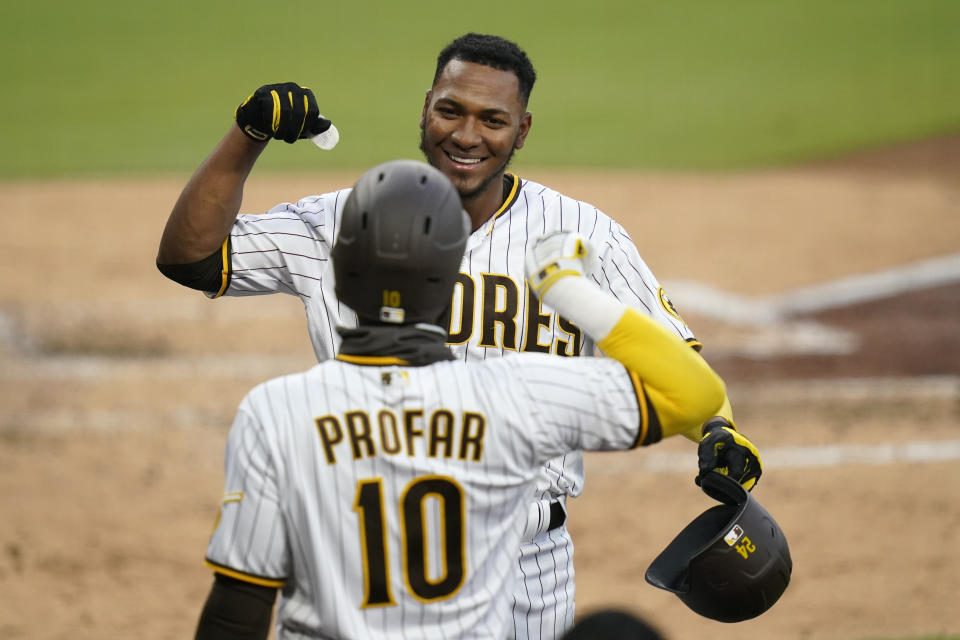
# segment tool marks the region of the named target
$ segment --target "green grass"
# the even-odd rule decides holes
[[[588,3],[563,0],[456,4],[427,1],[358,0],[348,3],[290,0],[280,3],[214,0],[143,2],[50,0],[46,3],[8,3],[0,27],[0,50],[6,67],[0,104],[5,152],[0,159],[0,178],[183,172],[196,166],[230,124],[234,107],[261,83],[295,80],[314,88],[322,109],[340,128],[343,142],[333,153],[321,153],[310,144],[272,145],[260,163],[261,169],[360,168],[395,157],[416,157],[417,123],[438,50],[453,37],[468,30],[495,32],[517,40],[530,54],[540,75],[531,103],[535,123],[527,146],[517,157],[520,166],[689,168],[730,169],[797,162],[891,142],[960,131],[960,60],[960,2],[946,0],[734,0],[729,2],[604,0]]]
[[[960,635],[935,635],[931,636],[927,636],[919,637],[908,639],[901,639],[904,640],[960,640]],[[872,638],[865,638],[861,640],[887,640],[883,639],[874,637]]]

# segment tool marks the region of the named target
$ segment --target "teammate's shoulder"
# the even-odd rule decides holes
[[[480,361],[470,361],[463,364],[471,369],[483,370],[495,377],[504,379],[518,376],[522,377],[529,375],[529,372],[542,368],[550,368],[559,365],[566,366],[571,362],[577,361],[582,358],[565,358],[546,353],[534,352],[522,352],[497,358],[490,358]]]
[[[541,182],[521,176],[516,176],[520,183],[519,191],[529,197],[537,197],[549,200],[560,198],[571,199],[557,190]]]
[[[341,189],[324,193],[304,196],[294,202],[282,202],[275,205],[265,212],[265,214],[280,215],[286,215],[303,218],[334,214],[342,209],[347,198],[353,187],[348,187]]]
[[[525,178],[521,178],[521,192],[528,197],[536,197],[548,208],[554,205],[566,210],[577,209],[584,212],[594,213],[604,219],[611,218],[602,211],[593,203],[579,199],[575,196],[560,191],[543,183]]]
[[[565,357],[544,353],[521,353],[516,355],[466,364],[471,367],[471,377],[488,393],[501,396],[508,395],[523,397],[531,402],[538,403],[557,399],[557,394],[563,396],[576,389],[594,388],[601,381],[607,381],[625,371],[622,364],[613,359],[587,356],[575,357]]]

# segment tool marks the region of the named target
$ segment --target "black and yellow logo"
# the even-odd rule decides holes
[[[402,306],[402,297],[400,291],[392,290],[382,290],[381,294],[382,298],[382,306],[387,307],[398,308]]]
[[[666,294],[663,287],[658,287],[657,293],[659,301],[663,309],[671,316],[685,324],[685,322],[670,299]]]

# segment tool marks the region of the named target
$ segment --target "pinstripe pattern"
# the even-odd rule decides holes
[[[504,638],[513,628],[511,583],[516,579],[516,557],[530,494],[542,461],[572,450],[628,449],[633,444],[639,425],[638,400],[628,375],[619,363],[603,359],[558,361],[550,356],[536,355],[512,363],[496,358],[482,364],[451,361],[420,368],[368,367],[331,360],[304,373],[278,378],[258,386],[243,400],[228,439],[225,467],[225,497],[220,520],[207,549],[208,561],[242,576],[286,582],[278,614],[278,637],[395,638]],[[404,579],[402,545],[397,512],[404,486],[427,474],[455,478],[465,494],[466,581],[451,597],[424,604],[413,597]],[[425,417],[442,408],[459,417],[469,412],[486,418],[481,460],[428,456],[427,437],[414,440],[413,454],[384,455],[381,436],[372,432],[378,455],[355,457],[348,437],[334,447],[336,463],[329,463],[314,419],[321,416],[342,416],[355,409],[374,416],[383,408],[401,416],[404,410],[423,410]],[[359,520],[353,504],[359,481],[380,478],[387,529],[392,606],[362,608],[364,568]],[[545,556],[556,556],[553,568],[539,567],[536,577],[544,592],[564,597],[567,546],[549,544],[566,536],[560,529],[536,543],[539,553],[528,556],[534,567]],[[572,621],[554,616],[550,607],[530,619],[530,626],[559,632]],[[431,547],[432,567],[442,566],[435,544],[443,539],[439,522],[428,518],[425,536]]]
[[[543,351],[559,355],[594,354],[596,347],[588,337],[576,335],[576,328],[562,322],[547,308],[528,296],[523,277],[525,251],[532,240],[554,230],[574,230],[588,237],[597,251],[591,278],[619,300],[646,313],[688,341],[695,341],[688,327],[662,307],[658,297],[659,284],[623,228],[595,206],[568,197],[541,184],[521,179],[519,189],[511,204],[470,235],[461,269],[463,282],[453,293],[454,326],[467,326],[465,339],[450,346],[462,361],[480,361],[526,351]],[[278,205],[265,214],[239,216],[231,235],[233,277],[226,295],[285,293],[299,296],[304,303],[311,341],[319,362],[333,357],[339,345],[336,325],[355,326],[355,314],[337,300],[328,258],[349,188]],[[580,496],[584,481],[582,454],[575,451],[545,462],[538,476],[518,572],[524,585],[516,594],[516,638],[554,639],[573,621],[573,545],[565,528],[546,533],[551,499]],[[491,344],[484,347],[485,327]],[[547,572],[557,579],[540,580]]]

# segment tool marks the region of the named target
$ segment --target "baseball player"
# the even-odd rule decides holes
[[[205,557],[217,575],[198,624],[197,639],[267,638],[276,591],[282,589],[276,629],[278,638],[505,638],[513,632],[512,599],[516,557],[531,495],[543,462],[576,450],[621,450],[650,444],[699,424],[714,415],[724,399],[723,382],[678,335],[613,298],[585,276],[591,264],[589,241],[573,232],[555,232],[531,243],[525,266],[531,290],[544,302],[573,321],[611,357],[559,359],[543,354],[465,362],[451,354],[443,325],[471,226],[453,184],[440,171],[418,161],[402,160],[378,165],[362,176],[346,199],[331,260],[339,299],[358,314],[356,328],[342,329],[340,355],[305,372],[274,379],[256,387],[242,401],[228,439],[221,513]]]
[[[513,43],[495,36],[468,34],[453,41],[438,56],[434,80],[426,95],[420,122],[422,150],[428,162],[453,181],[471,221],[471,232],[452,296],[448,340],[456,358],[469,361],[526,353],[545,353],[560,356],[594,355],[597,342],[576,322],[537,298],[525,283],[523,269],[525,252],[535,238],[553,231],[573,231],[583,235],[598,249],[590,257],[591,279],[617,299],[662,324],[698,351],[700,345],[671,303],[623,228],[596,207],[506,171],[514,152],[524,146],[533,119],[526,106],[537,74],[525,53]],[[245,180],[270,138],[289,142],[321,136],[328,147],[338,139],[331,121],[321,116],[313,92],[292,82],[261,87],[236,109],[235,123],[187,184],[169,216],[156,260],[161,272],[183,285],[206,292],[210,297],[283,293],[299,296],[305,307],[310,337],[318,362],[340,353],[338,326],[356,326],[356,314],[338,298],[329,260],[350,188],[283,203],[260,215],[239,214]],[[523,579],[515,596],[516,638],[556,639],[574,620],[573,545],[565,525],[567,498],[581,494],[584,479],[582,455],[574,451],[546,462],[532,496],[518,564]],[[693,427],[684,435],[699,443],[699,474],[718,468],[752,488],[762,470],[757,449],[734,428],[731,407],[726,400],[709,422]]]

